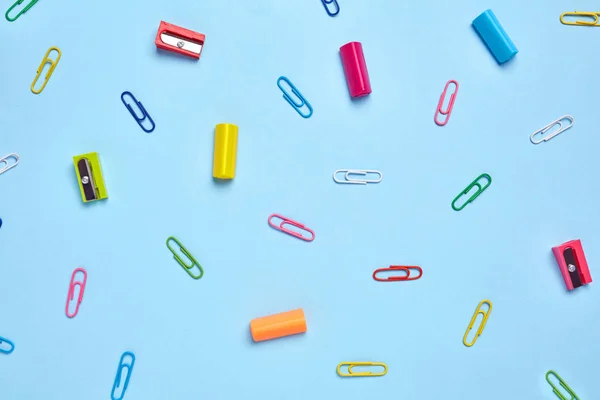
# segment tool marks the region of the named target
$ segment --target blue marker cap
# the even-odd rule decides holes
[[[473,20],[472,24],[473,26],[494,56],[498,63],[502,64],[508,61],[518,53],[518,50],[510,38],[506,33],[495,15],[491,9],[488,9]]]

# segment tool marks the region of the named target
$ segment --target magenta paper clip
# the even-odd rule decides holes
[[[363,51],[362,44],[359,42],[351,42],[344,45],[340,48],[340,53],[350,94],[353,98],[365,96],[372,92],[369,76]]]
[[[443,126],[447,124],[450,118],[450,115],[453,109],[456,96],[458,92],[459,86],[458,82],[454,80],[451,80],[447,82],[443,92],[440,97],[438,105],[434,118],[435,123],[439,126]],[[455,90],[451,93],[449,102],[446,110],[443,110],[443,105],[447,95],[447,93],[451,84],[455,85]],[[440,114],[446,117],[442,122],[438,118]]]
[[[302,224],[277,214],[273,214],[269,216],[268,221],[269,225],[273,228],[300,239],[309,242],[313,241],[315,239],[315,235],[313,231]],[[310,238],[306,237],[300,233],[289,229],[284,226],[289,225],[310,233],[311,237]],[[278,226],[272,222],[273,217],[281,220]]]
[[[66,305],[66,314],[70,319],[76,316],[78,312],[80,304],[82,301],[86,284],[87,277],[87,273],[85,269],[81,268],[78,268],[73,271],[71,280],[69,286],[69,288]],[[74,300],[76,287],[79,287],[79,293],[74,313],[69,313],[69,308],[70,302]],[[79,272],[83,273],[83,282],[79,281],[75,281],[75,277],[78,271]]]

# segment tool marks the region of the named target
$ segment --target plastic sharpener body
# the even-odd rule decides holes
[[[488,9],[473,20],[472,25],[493,55],[498,63],[502,64],[513,58],[518,52],[518,50],[503,28],[499,21],[491,9]]]
[[[230,180],[235,177],[236,169],[237,148],[238,140],[238,125],[224,123],[222,124],[218,124],[215,129],[214,148],[213,171],[213,177],[219,179]]]

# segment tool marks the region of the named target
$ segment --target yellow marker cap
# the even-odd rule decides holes
[[[214,146],[213,175],[214,178],[223,179],[231,179],[235,178],[238,136],[238,125],[224,123],[216,125],[215,131]]]

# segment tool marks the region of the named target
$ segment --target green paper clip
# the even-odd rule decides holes
[[[564,400],[579,400],[579,398],[573,391],[562,379],[555,371],[549,370],[546,375],[546,379],[559,399]],[[557,379],[560,384],[568,393],[571,397],[569,398],[565,397],[553,383],[549,380],[549,375],[553,375]]]
[[[196,279],[200,279],[203,275],[204,272],[201,266],[189,252],[175,237],[172,236],[167,239],[166,243],[169,250],[173,253],[174,257],[177,261],[192,278]],[[175,242],[180,249],[183,254],[191,261],[191,265],[187,265],[178,254],[170,245],[170,241]],[[191,270],[196,265],[200,271],[200,275],[194,275]]]
[[[8,9],[5,15],[5,17],[9,22],[13,22],[26,12],[37,3],[38,0],[33,0],[24,8],[13,18],[12,19],[9,17],[9,13],[15,8],[20,5],[25,1],[23,0],[18,0]]]
[[[474,200],[484,191],[491,185],[492,180],[489,175],[484,173],[478,177],[468,186],[454,199],[452,203],[452,207],[455,211],[459,211],[463,209],[463,208]],[[455,204],[460,198],[468,194],[469,191],[476,186],[478,189],[462,206],[457,208]],[[483,177],[488,181],[486,185],[482,187],[479,182]]]

